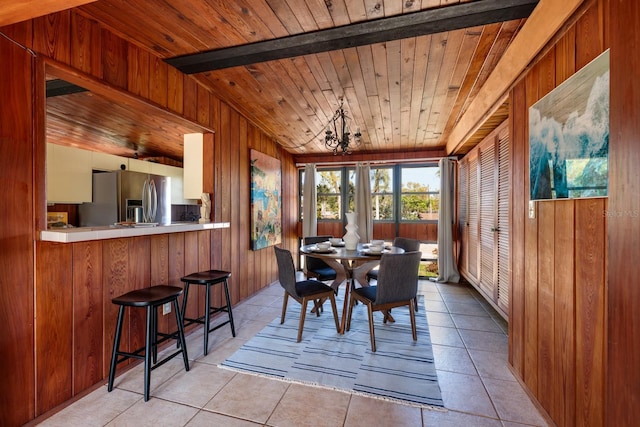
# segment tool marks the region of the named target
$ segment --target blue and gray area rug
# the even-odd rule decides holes
[[[418,340],[413,342],[408,309],[404,307],[392,309],[396,322],[383,324],[381,312],[374,313],[377,352],[371,353],[366,306],[359,304],[354,308],[351,329],[343,335],[337,334],[329,302],[325,303],[324,311],[319,318],[308,312],[301,342],[296,343],[300,305],[290,300],[285,322],[281,326],[279,317],[274,320],[230,357],[221,363],[221,367],[246,373],[276,378],[281,380],[322,387],[384,399],[421,407],[444,408],[436,373],[425,311],[420,299],[420,310],[416,316]],[[338,301],[339,311],[342,304]]]

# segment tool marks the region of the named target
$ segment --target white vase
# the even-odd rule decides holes
[[[345,250],[356,250],[360,239],[360,237],[357,232],[358,228],[356,221],[356,213],[352,212],[345,213],[347,219],[347,223],[346,227],[347,233],[343,236],[343,240],[345,244]]]

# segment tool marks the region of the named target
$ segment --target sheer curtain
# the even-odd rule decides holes
[[[370,163],[356,163],[355,196],[355,210],[357,217],[358,233],[360,237],[360,243],[369,242],[373,236],[373,225],[371,199],[370,170]]]
[[[315,176],[316,174],[316,164],[305,164],[305,172],[303,194],[303,237],[316,236],[317,234],[317,205],[316,182]]]
[[[455,162],[450,159],[444,158],[439,161],[441,187],[440,188],[440,204],[438,226],[438,265],[439,275],[437,279],[438,282],[451,282],[458,283],[460,278],[454,253],[454,248],[452,231],[454,219]]]

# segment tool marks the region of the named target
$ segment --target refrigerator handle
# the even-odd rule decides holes
[[[149,195],[149,180],[145,179],[143,183],[142,194],[141,198],[143,210],[143,222],[150,222],[149,217],[150,212]]]
[[[157,191],[155,181],[150,179],[149,181],[150,191],[149,190],[150,215],[149,222],[154,222],[156,217],[158,200],[157,199]]]

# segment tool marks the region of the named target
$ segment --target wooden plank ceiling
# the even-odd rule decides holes
[[[75,77],[71,74],[62,74],[62,70],[56,69],[57,76],[47,75],[47,108],[46,135],[47,141],[62,145],[72,146],[127,157],[137,157],[154,160],[173,165],[181,165],[183,158],[183,134],[192,133],[209,132],[212,131],[143,101],[139,98],[112,87],[106,88],[96,84],[92,85],[86,80],[78,81],[79,85],[68,83]]]
[[[9,0],[0,2],[0,27],[12,24],[59,11],[91,2],[96,0],[38,0],[36,8],[33,0]]]
[[[272,136],[286,149],[296,155],[326,153],[323,140],[325,127],[343,98],[346,111],[353,121],[352,128],[360,127],[364,144],[360,151],[373,152],[413,151],[446,148],[447,137],[524,23],[524,18],[507,21],[365,45],[196,73],[194,77]],[[206,0],[139,0],[128,2],[117,0],[101,0],[76,8],[84,15],[101,23],[123,37],[171,63],[172,58],[324,30],[461,3],[487,3],[447,0]]]

